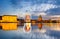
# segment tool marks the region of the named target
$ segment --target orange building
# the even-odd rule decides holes
[[[15,15],[3,15],[2,17],[2,21],[5,22],[17,22],[17,16]]]

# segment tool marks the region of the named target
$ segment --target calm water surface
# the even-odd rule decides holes
[[[18,26],[18,29],[17,30],[13,30],[5,31],[0,29],[0,39],[60,39],[60,23],[43,23],[42,25],[42,29],[41,30],[37,28],[39,27],[36,25],[32,26],[31,32],[29,33],[25,33],[23,30],[23,26]]]

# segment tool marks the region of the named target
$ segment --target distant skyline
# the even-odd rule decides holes
[[[17,15],[19,17],[24,17],[26,13],[28,13],[32,15],[34,19],[35,17],[36,19],[36,16],[42,15],[43,17],[47,16],[51,16],[49,15],[53,16],[56,15],[54,16],[60,15],[60,0],[0,0],[0,15]]]

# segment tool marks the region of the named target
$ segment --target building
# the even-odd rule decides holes
[[[42,16],[41,15],[39,16],[37,21],[40,22],[42,22]]]
[[[30,15],[26,15],[25,20],[25,22],[31,22]]]
[[[2,17],[2,21],[5,22],[17,22],[17,16],[15,15],[3,15]]]

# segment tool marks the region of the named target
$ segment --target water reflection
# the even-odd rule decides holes
[[[60,32],[59,33],[57,31],[60,31],[60,23],[37,23],[35,25],[32,24],[33,26],[32,26],[32,32],[28,34],[27,34],[23,32],[22,28],[23,26],[17,26],[17,23],[0,23],[0,26],[13,26],[14,27],[14,26],[17,26],[17,30],[14,30],[13,31],[11,30],[11,31],[3,31],[3,30],[0,30],[0,38],[21,38],[23,39],[26,38],[26,39],[29,39],[30,38],[30,39],[33,39],[34,38],[34,39],[38,39],[39,38],[39,39],[45,39],[46,38],[46,39],[52,39],[55,38],[54,35],[59,35],[60,36],[60,34],[59,34]],[[40,29],[38,27],[43,27]],[[35,29],[33,30],[33,29]],[[47,34],[49,34],[47,35]],[[51,35],[53,35],[51,36]],[[57,38],[57,39],[59,39]],[[35,26],[36,25],[36,26]],[[7,35],[8,34],[8,35]],[[57,37],[57,36],[56,37]]]
[[[60,23],[43,23],[43,26],[45,26],[50,29],[53,30],[55,30],[60,31]]]
[[[24,23],[23,29],[25,33],[26,31],[27,33],[31,32],[31,23]]]
[[[16,30],[17,28],[17,23],[0,23],[0,27],[4,30]]]
[[[41,29],[42,29],[42,23],[37,23],[38,28]]]
[[[50,29],[53,30],[54,29],[55,30],[59,30],[60,32],[60,23],[32,23],[31,26],[37,26],[38,29],[42,29],[43,27],[44,26],[45,26]],[[24,23],[23,23],[18,26],[18,23],[0,23],[0,29],[7,30],[15,30],[20,26],[23,24],[24,26]]]

